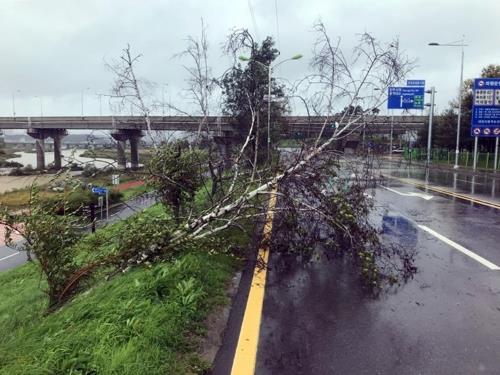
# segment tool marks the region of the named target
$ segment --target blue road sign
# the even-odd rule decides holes
[[[92,187],[91,192],[98,195],[106,195],[108,189],[104,187]]]
[[[420,87],[425,87],[425,80],[407,80],[407,86]]]
[[[474,80],[474,93],[472,113],[471,135],[481,137],[500,137],[500,78],[480,78]]]
[[[423,109],[424,105],[424,87],[389,87],[388,92],[388,109]]]

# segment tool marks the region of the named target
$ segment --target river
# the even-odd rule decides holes
[[[79,156],[86,150],[82,149],[63,149],[62,154],[63,159],[62,162],[63,166],[73,162],[77,163],[83,167],[86,165],[92,164],[99,168],[103,168],[110,165],[115,166],[115,161],[111,159],[99,158],[96,159]],[[24,152],[17,152],[15,153],[21,157],[12,158],[7,160],[10,161],[17,162],[23,164],[23,166],[31,165],[34,169],[36,166],[36,153]],[[46,166],[47,166],[54,161],[54,156],[53,152],[45,152],[45,162]]]

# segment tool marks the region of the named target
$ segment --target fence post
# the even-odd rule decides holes
[[[487,152],[486,160],[486,164],[485,169],[488,169],[489,159],[489,152]]]
[[[448,153],[447,157],[448,161],[448,166],[450,163],[450,152],[451,151],[447,150],[447,155]]]
[[[467,151],[466,156],[466,162],[465,166],[468,167],[469,153],[469,151]]]

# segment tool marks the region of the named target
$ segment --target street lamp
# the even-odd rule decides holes
[[[465,36],[463,36],[461,40],[457,42],[443,44],[435,42],[428,43],[429,46],[450,47],[461,47],[461,68],[459,90],[459,102],[457,124],[456,151],[454,169],[458,169],[459,151],[460,133],[461,111],[462,102],[463,84],[463,79],[464,57],[464,47],[468,45],[464,43]]]
[[[42,98],[39,96],[35,96],[35,98],[38,98],[40,103],[40,117],[43,117],[43,107]]]
[[[16,90],[12,92],[12,103],[13,117],[16,118],[16,113],[15,100],[15,96],[16,92],[19,93],[20,91],[21,90]]]
[[[163,84],[162,87],[162,117],[165,117],[165,86],[168,86],[168,84]]]
[[[102,118],[102,96],[105,95],[101,93],[97,93],[94,95],[98,96],[99,102],[99,114]]]
[[[273,69],[274,69],[285,62],[293,60],[299,60],[304,56],[301,54],[297,54],[289,58],[284,60],[272,66],[270,62],[268,65],[255,60],[255,62],[265,67],[268,71],[268,94],[267,101],[268,99],[267,128],[267,154],[268,164],[270,161],[270,145],[271,141],[270,130],[270,121],[271,99],[271,78]],[[250,61],[250,58],[243,56],[239,56],[239,61]]]
[[[87,87],[84,91],[82,88],[81,93],[81,116],[83,120],[84,117],[84,94],[85,90],[90,90],[90,87]]]

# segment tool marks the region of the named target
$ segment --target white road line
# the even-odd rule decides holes
[[[433,198],[433,196],[431,195],[420,193],[413,192],[407,193],[400,192],[398,191],[385,186],[379,185],[383,188],[387,190],[402,196],[413,196],[421,198],[427,200],[429,200]]]
[[[0,261],[2,261],[8,259],[12,257],[20,254],[22,252],[18,252],[13,254],[12,254],[8,256],[1,258],[0,257]]]
[[[491,270],[500,270],[500,267],[496,265],[482,257],[469,250],[453,241],[424,225],[419,224],[418,227],[434,236],[440,240],[453,247],[457,250],[477,261]]]

